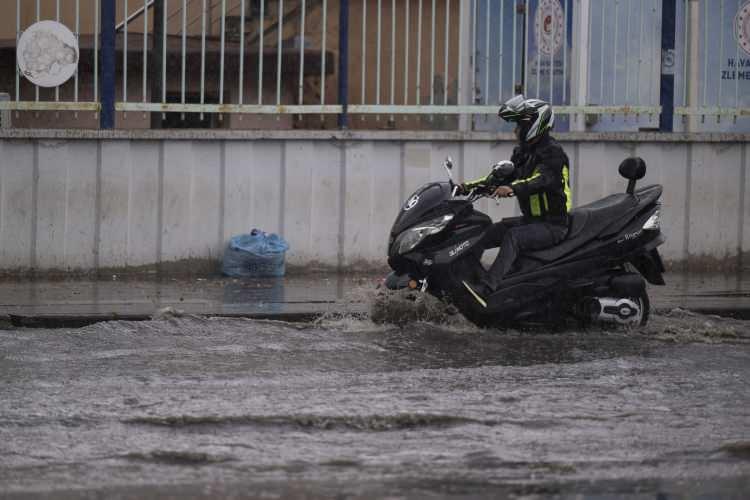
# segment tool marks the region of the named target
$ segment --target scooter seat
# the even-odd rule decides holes
[[[638,199],[631,195],[624,193],[618,193],[606,197],[575,209],[570,212],[570,225],[566,241],[576,239],[583,233],[593,233],[592,237],[599,233],[602,229],[615,220],[621,215],[638,204]]]
[[[604,229],[638,204],[638,199],[632,195],[621,193],[609,196],[578,208],[570,212],[571,219],[568,233],[565,239],[559,244],[550,248],[533,252],[526,252],[523,256],[539,261],[547,263],[561,258],[598,236]]]

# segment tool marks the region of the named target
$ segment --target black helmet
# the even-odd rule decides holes
[[[521,128],[521,132],[520,137],[523,142],[530,142],[553,128],[554,124],[554,113],[551,107],[547,102],[537,99],[525,99],[523,95],[519,94],[505,102],[500,108],[498,114],[505,121],[517,123]]]

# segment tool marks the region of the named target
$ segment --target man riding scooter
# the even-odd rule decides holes
[[[463,283],[469,292],[480,302],[500,287],[504,276],[508,273],[519,254],[525,251],[541,250],[556,245],[566,237],[569,221],[568,214],[573,203],[569,182],[570,162],[562,147],[549,133],[554,124],[554,113],[549,103],[536,99],[525,99],[523,95],[516,95],[500,107],[498,115],[506,121],[516,123],[515,134],[519,142],[511,157],[515,169],[510,186],[498,186],[492,195],[505,198],[515,196],[518,200],[522,214],[521,218],[506,219],[496,223],[487,233],[482,243],[483,248],[501,247],[499,253],[485,278],[479,283]],[[484,178],[461,184],[457,194],[468,194],[472,189],[492,183],[492,174]]]

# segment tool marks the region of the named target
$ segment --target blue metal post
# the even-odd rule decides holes
[[[344,129],[348,128],[348,68],[349,42],[349,0],[340,0],[339,33],[339,70],[338,87],[339,103],[342,107],[342,112],[338,118],[338,125],[340,129]]]
[[[676,30],[676,0],[663,0],[662,5],[661,73],[660,86],[660,104],[662,108],[660,120],[659,130],[663,132],[673,132],[674,106],[674,86]]]
[[[100,124],[100,129],[113,129],[115,125],[115,33],[116,19],[115,15],[116,5],[116,0],[101,0],[101,87],[100,91],[101,101]]]

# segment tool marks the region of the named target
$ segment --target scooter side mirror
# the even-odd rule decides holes
[[[443,164],[448,174],[449,178],[452,183],[452,175],[453,161],[451,157],[447,156]]]

